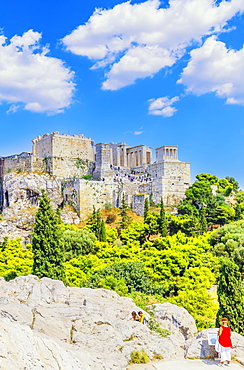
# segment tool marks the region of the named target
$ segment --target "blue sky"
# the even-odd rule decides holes
[[[244,47],[244,0],[215,1],[209,0],[134,1],[128,2],[105,0],[76,1],[62,2],[54,0],[49,1],[12,0],[1,3],[0,24],[0,120],[1,124],[0,145],[0,155],[4,156],[31,150],[31,140],[37,136],[55,131],[65,134],[83,134],[97,142],[125,142],[131,146],[143,144],[156,148],[163,145],[179,145],[179,159],[191,163],[192,182],[197,174],[205,172],[221,177],[234,176],[244,189],[243,161],[244,157]]]

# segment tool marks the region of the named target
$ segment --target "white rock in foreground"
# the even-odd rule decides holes
[[[1,340],[0,345],[2,357],[2,368],[17,370],[32,369],[79,369],[96,370],[125,369],[130,359],[131,351],[144,349],[152,360],[155,356],[167,359],[184,357],[184,343],[182,339],[174,342],[171,336],[164,338],[150,331],[148,327],[132,320],[131,312],[139,309],[130,298],[120,296],[115,292],[103,289],[94,289],[70,287],[65,287],[62,282],[46,278],[38,279],[35,275],[23,276],[8,282],[0,279],[0,319],[1,331],[0,336]]]

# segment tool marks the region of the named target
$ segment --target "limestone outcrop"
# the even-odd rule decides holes
[[[13,239],[18,237],[22,238],[25,243],[29,242],[29,238],[32,231],[32,226],[35,221],[35,216],[38,206],[38,199],[41,194],[41,189],[46,190],[49,196],[49,198],[54,209],[63,202],[60,180],[52,177],[46,173],[42,174],[30,173],[32,174],[22,173],[18,174],[14,172],[4,175],[3,187],[4,203],[4,207],[2,215],[3,218],[0,222],[0,241],[2,241],[5,236]],[[71,207],[66,206],[61,213],[61,217],[65,223],[70,223],[77,224],[80,220]]]
[[[197,332],[197,328],[195,322],[191,316],[186,309],[177,306],[168,302],[161,304],[156,304],[154,310],[155,315],[162,328],[167,329],[172,333],[172,335],[178,337],[182,336],[183,341],[193,337]]]
[[[95,289],[71,287],[65,287],[62,282],[46,278],[38,279],[35,275],[23,276],[8,282],[0,279],[0,358],[2,368],[17,370],[32,369],[89,369],[93,370],[125,369],[130,359],[131,351],[145,349],[150,359],[159,358],[169,359],[176,358],[184,358],[184,347],[185,341],[181,334],[176,338],[176,333],[167,337],[161,337],[146,326],[132,320],[131,312],[139,309],[130,298],[120,296],[115,292],[103,289]],[[190,321],[194,321],[191,316]]]

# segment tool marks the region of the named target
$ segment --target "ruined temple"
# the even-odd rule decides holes
[[[0,205],[1,209],[8,206],[8,200],[4,193],[4,175],[13,171],[20,173],[48,173],[62,183],[62,194],[64,201],[73,205],[81,217],[85,216],[91,211],[93,206],[103,208],[106,203],[110,203],[117,208],[120,204],[122,193],[126,195],[128,204],[138,213],[142,212],[145,198],[149,197],[157,205],[162,197],[166,206],[174,206],[184,197],[185,191],[190,186],[190,163],[178,160],[178,146],[161,146],[155,150],[155,161],[153,161],[153,149],[145,145],[129,146],[125,143],[100,143],[95,145],[93,140],[82,135],[65,135],[54,132],[50,134],[45,134],[32,140],[32,151],[0,158]]]

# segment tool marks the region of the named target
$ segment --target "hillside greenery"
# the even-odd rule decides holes
[[[67,285],[71,286],[112,289],[121,295],[131,296],[138,305],[144,308],[155,303],[168,301],[186,308],[195,318],[199,329],[215,326],[216,318],[224,312],[223,302],[225,278],[224,261],[229,261],[228,272],[239,276],[238,285],[244,272],[244,192],[240,190],[237,182],[231,176],[222,179],[206,174],[197,175],[197,180],[187,189],[185,199],[177,206],[177,213],[169,213],[162,200],[158,206],[150,206],[148,200],[145,203],[144,217],[136,216],[127,206],[124,195],[120,209],[109,208],[102,211],[94,208],[93,212],[87,220],[78,225],[63,224],[58,214],[52,211],[49,201],[44,193],[36,217],[32,243],[22,247],[20,239],[12,240],[5,239],[0,245],[0,275],[9,280],[17,276],[35,273],[53,278],[54,273],[61,274],[60,277]],[[222,288],[218,291],[219,305],[216,293],[208,293],[211,286],[219,283]],[[239,289],[238,312],[243,310],[243,291]],[[56,260],[58,268],[54,269]]]

